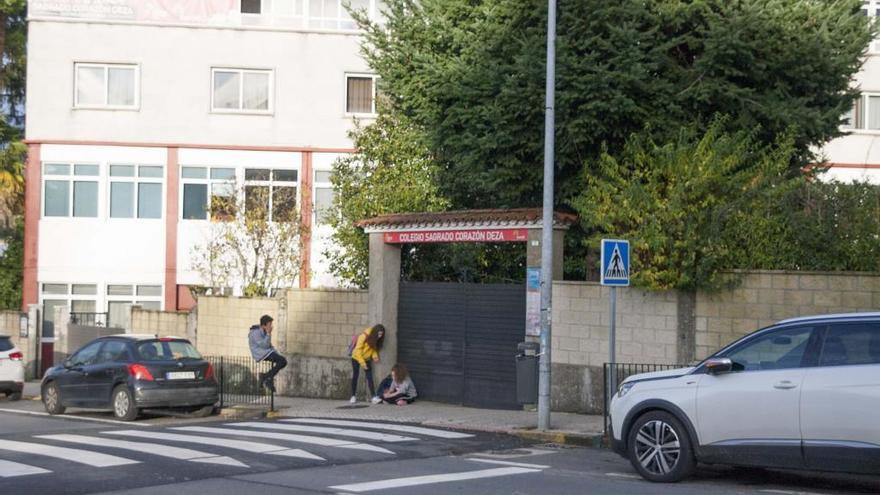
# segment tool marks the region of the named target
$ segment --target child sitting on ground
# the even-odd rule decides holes
[[[396,404],[400,406],[410,404],[416,399],[417,395],[416,389],[406,367],[402,364],[398,363],[393,366],[391,372],[390,383],[385,391],[381,393],[383,402],[390,404]],[[390,379],[386,378],[383,382],[383,385]]]

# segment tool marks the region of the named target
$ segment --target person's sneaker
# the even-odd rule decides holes
[[[349,403],[354,404],[358,401],[357,400],[356,396],[351,396],[350,400],[349,398]]]
[[[371,400],[372,403],[374,404],[378,404],[382,402],[382,399],[379,397],[378,396],[374,396]]]

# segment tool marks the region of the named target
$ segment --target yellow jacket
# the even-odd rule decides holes
[[[377,349],[371,347],[366,343],[366,339],[373,331],[373,327],[370,327],[363,332],[358,338],[355,347],[352,352],[352,359],[356,360],[363,368],[367,368],[367,360],[371,360],[374,361],[379,359],[379,353]]]

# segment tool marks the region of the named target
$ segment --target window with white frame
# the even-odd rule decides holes
[[[863,0],[861,10],[863,14],[872,17],[880,17],[880,0]]]
[[[880,93],[863,93],[855,102],[851,109],[841,116],[841,128],[851,130],[880,130]]]
[[[130,64],[75,63],[75,107],[88,108],[102,108],[133,109],[138,107],[138,66]]]
[[[43,163],[44,217],[98,217],[98,211],[99,165],[90,164]]]
[[[377,10],[375,0],[308,0],[308,27],[327,29],[353,30],[357,29],[357,25],[350,15],[349,11],[346,7],[356,11],[365,10],[374,18]]]
[[[367,74],[346,74],[346,92],[345,97],[346,113],[351,114],[376,114],[375,102],[376,96],[376,76]]]
[[[162,285],[154,285],[114,284],[108,284],[106,294],[108,318],[111,326],[128,327],[131,305],[136,304],[145,309],[156,310],[161,310],[162,302]]]
[[[211,205],[235,205],[235,169],[228,167],[209,167],[183,166],[181,170],[182,194],[182,218],[190,220],[206,220],[212,210]],[[223,219],[232,212],[224,213],[213,208],[214,219]]]
[[[125,218],[158,219],[162,218],[163,194],[162,195],[164,171],[163,166],[141,165],[111,165],[109,166],[110,198],[109,218]]]
[[[331,171],[319,171],[315,170],[314,187],[314,223],[316,226],[327,225],[334,197],[334,193],[330,179]]]
[[[219,112],[270,113],[272,109],[273,87],[273,71],[268,70],[235,69],[225,68],[212,68],[212,111]]]
[[[262,0],[241,0],[241,7],[240,11],[244,14],[261,14],[263,11],[262,4]]]
[[[97,284],[46,283],[41,283],[41,294],[43,329],[43,337],[54,337],[55,309],[59,307],[67,308],[72,313],[95,313],[97,298]],[[106,324],[102,317],[92,318],[95,324],[101,323]]]
[[[268,216],[268,221],[281,222],[294,221],[296,214],[298,171],[291,169],[246,168],[245,173],[245,207],[248,211],[265,212]]]

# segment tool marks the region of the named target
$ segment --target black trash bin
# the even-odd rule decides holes
[[[523,342],[518,344],[517,348],[516,363],[516,388],[517,402],[520,404],[533,404],[537,402],[538,396],[538,356],[540,344],[536,342]]]

